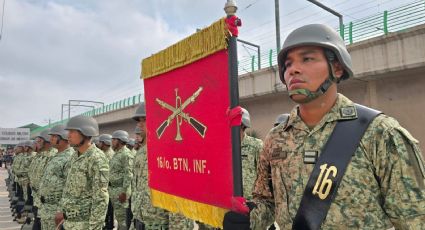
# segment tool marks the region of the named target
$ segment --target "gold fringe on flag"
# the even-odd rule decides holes
[[[151,189],[151,200],[153,205],[157,207],[163,208],[175,213],[180,213],[189,218],[195,220],[200,221],[207,224],[217,228],[223,228],[222,223],[225,213],[229,210],[218,207],[194,201],[162,192],[157,190]]]
[[[142,60],[142,67],[141,78],[146,79],[172,70],[194,62],[216,52],[227,48],[227,38],[229,34],[224,18],[223,18],[208,27],[201,30],[179,42],[147,58]]]

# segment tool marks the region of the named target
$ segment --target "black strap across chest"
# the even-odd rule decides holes
[[[361,105],[355,104],[358,118],[351,120],[344,120],[338,121],[332,133],[324,147],[321,154],[318,159],[310,176],[302,197],[300,205],[293,223],[292,229],[297,230],[315,230],[319,229],[327,214],[331,204],[335,197],[340,183],[353,154],[358,147],[365,132],[371,122],[380,112]]]

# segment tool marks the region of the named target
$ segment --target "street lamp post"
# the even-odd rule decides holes
[[[70,113],[71,103],[74,102],[78,102],[78,103],[82,102],[86,102],[96,104],[101,104],[101,106],[104,106],[104,103],[102,102],[97,101],[83,100],[69,100],[68,103],[68,120],[70,117]],[[74,106],[73,104],[72,106]],[[94,106],[93,107],[94,109]]]
[[[344,39],[344,29],[343,16],[341,14],[330,8],[315,0],[306,0],[316,5],[332,14],[338,17],[339,19],[340,36]]]

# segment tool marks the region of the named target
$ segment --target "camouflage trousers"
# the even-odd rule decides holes
[[[193,220],[187,218],[180,214],[174,213],[169,213],[169,229],[172,230],[193,230],[194,226],[194,224]]]
[[[85,230],[89,229],[89,221],[73,221],[65,220],[63,224],[64,229],[68,230]]]
[[[116,199],[112,201],[113,210],[114,216],[118,223],[118,230],[127,230],[126,217],[127,212],[126,203],[121,203],[117,200]]]
[[[42,230],[55,230],[56,228],[56,226],[54,218],[52,219],[41,219],[41,224]]]

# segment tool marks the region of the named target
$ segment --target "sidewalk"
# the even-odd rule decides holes
[[[5,179],[8,175],[7,171],[4,167],[4,164],[3,166],[0,170],[0,229],[3,230],[14,230],[21,229],[21,225],[13,221],[13,217],[10,209],[10,205],[7,188],[5,183]]]

